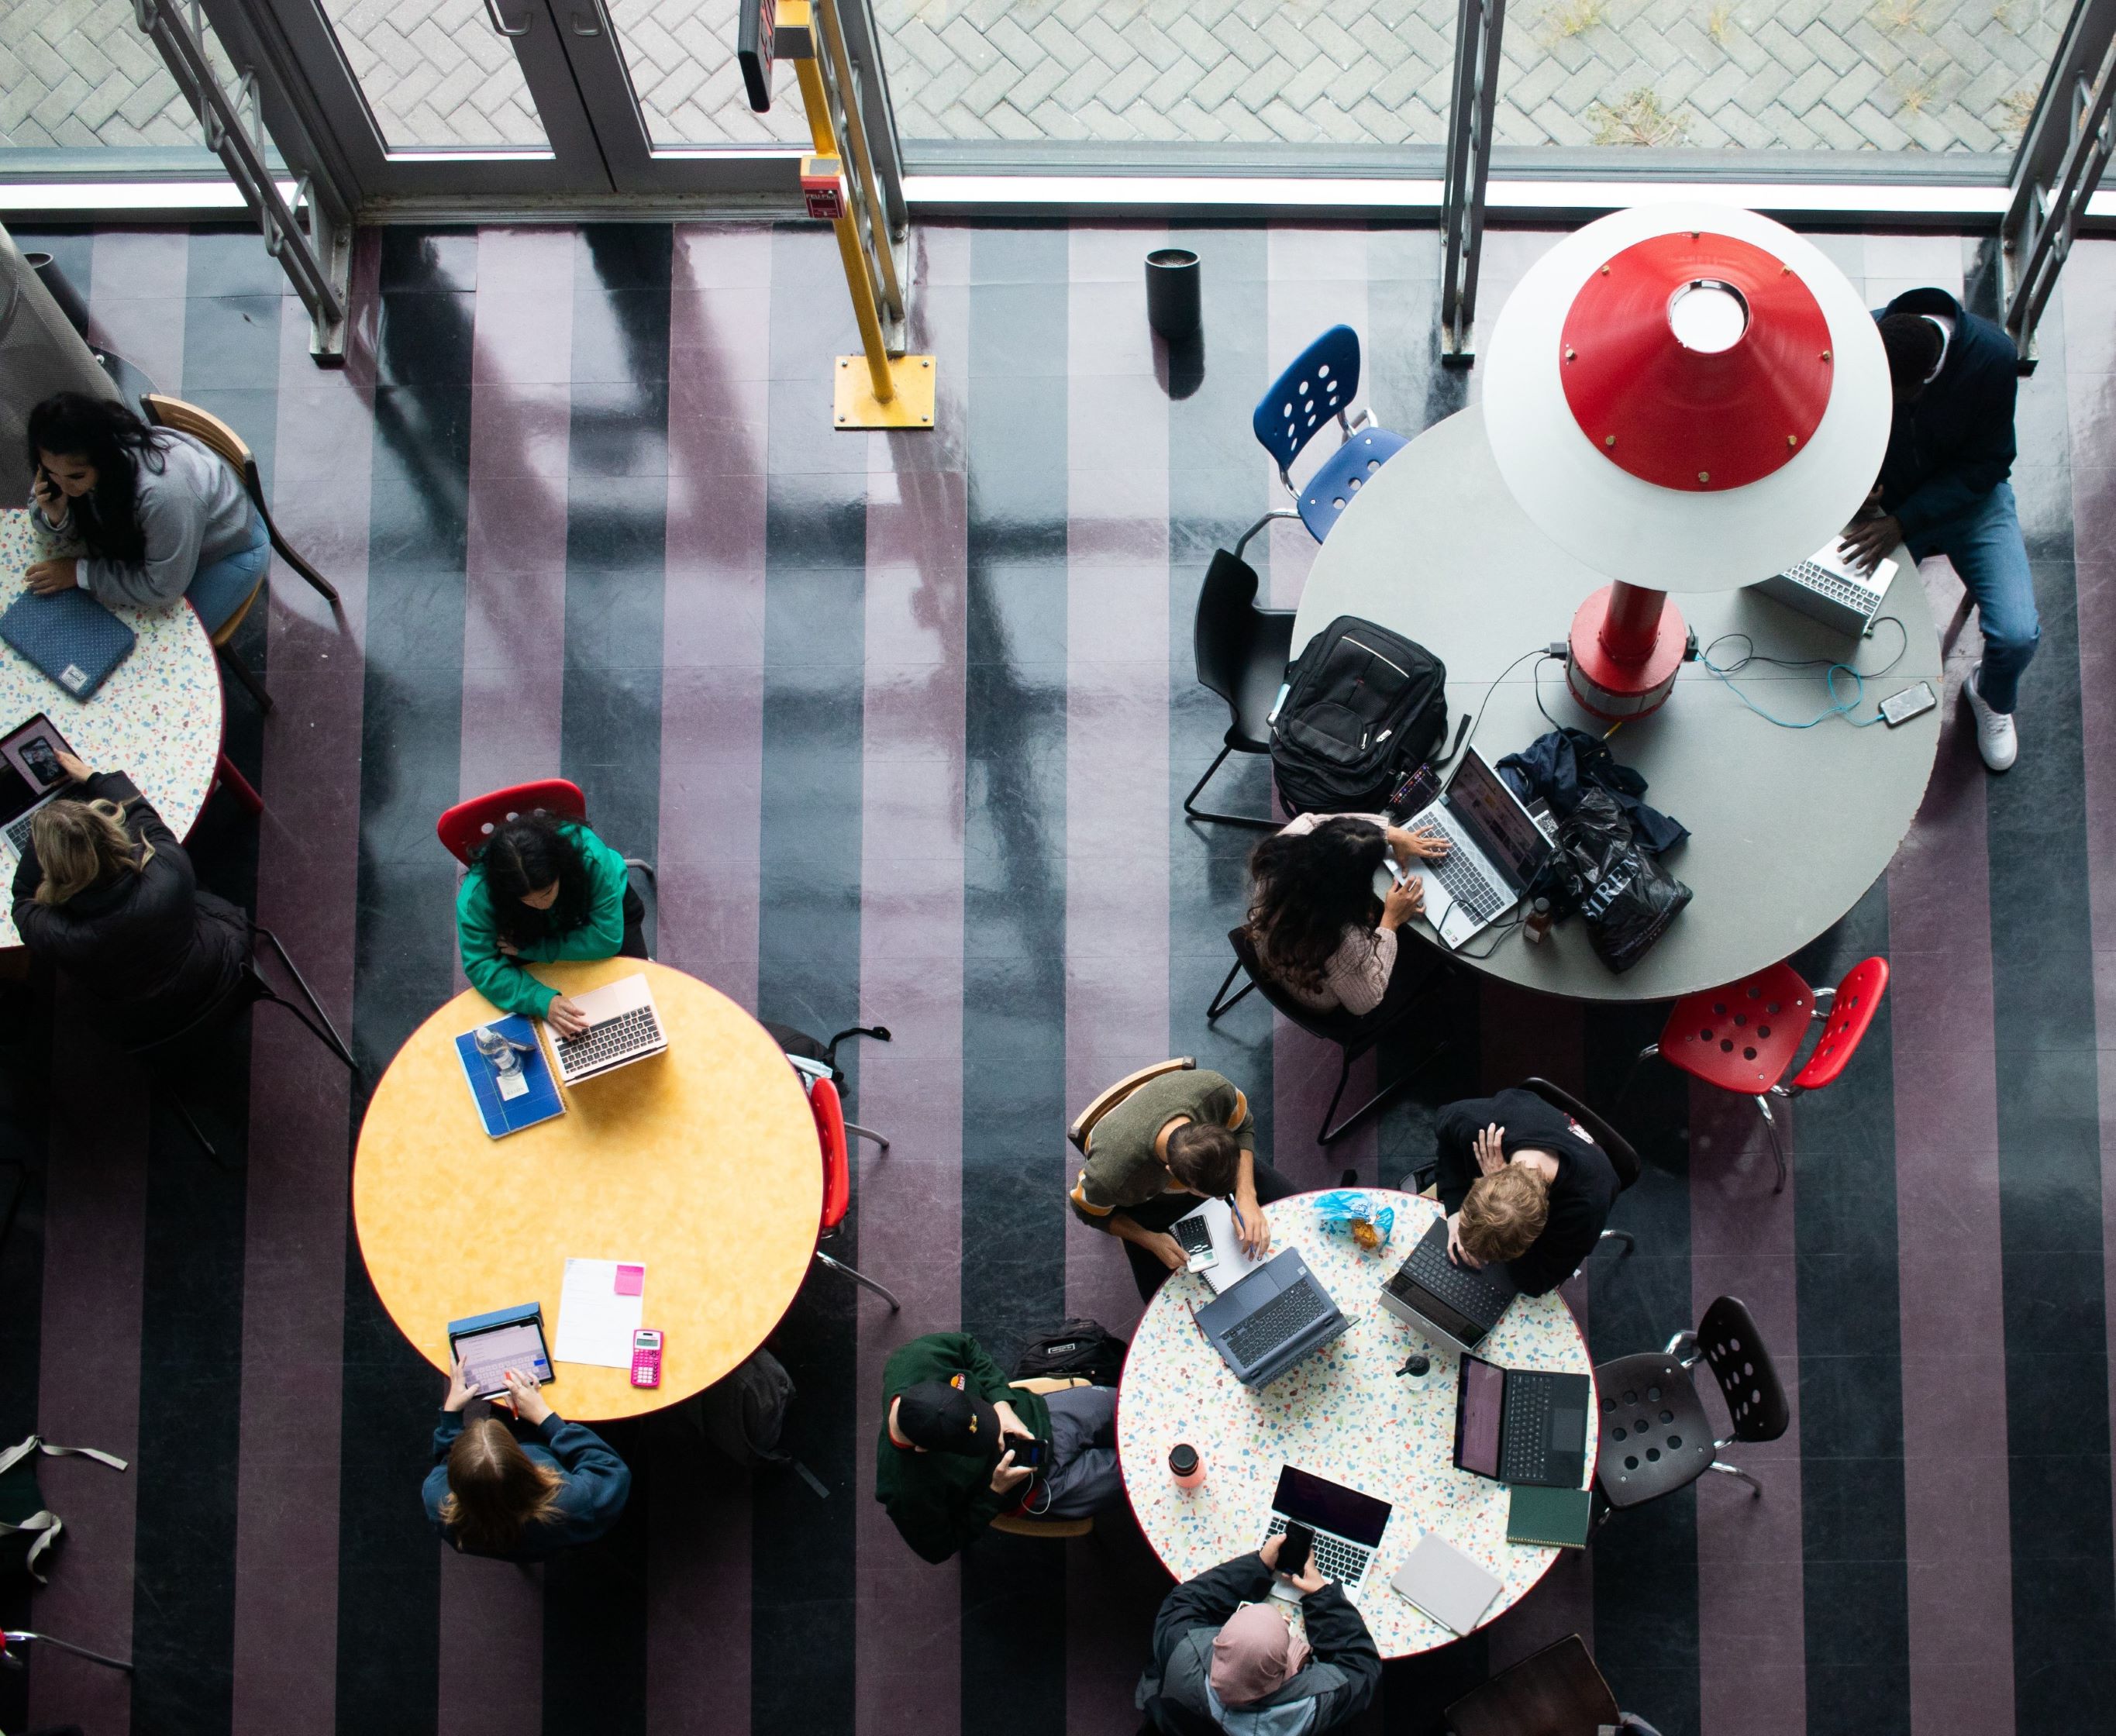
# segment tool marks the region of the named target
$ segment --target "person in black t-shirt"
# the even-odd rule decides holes
[[[1580,1125],[1529,1090],[1514,1087],[1490,1098],[1461,1100],[1442,1108],[1437,1119],[1438,1195],[1448,1216],[1450,1256],[1470,1267],[1502,1262],[1522,1293],[1539,1296],[1555,1288],[1576,1270],[1598,1241],[1621,1186],[1612,1161]]]

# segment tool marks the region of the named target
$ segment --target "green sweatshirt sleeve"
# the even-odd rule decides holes
[[[500,953],[491,899],[481,870],[474,866],[465,877],[458,893],[458,918],[460,953],[465,974],[472,986],[502,1012],[542,1018],[557,992],[533,977],[518,961]]]
[[[534,962],[607,959],[617,956],[623,944],[624,897],[627,888],[627,871],[622,856],[605,844],[586,826],[575,824],[562,829],[581,852],[590,876],[591,896],[587,918],[581,925],[522,949],[519,957]]]
[[[1010,1399],[1016,1395],[1011,1392],[1010,1380],[993,1358],[974,1338],[966,1334],[955,1335],[959,1340],[964,1369],[976,1382],[980,1394],[988,1403]]]

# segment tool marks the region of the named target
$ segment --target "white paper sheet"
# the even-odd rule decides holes
[[[1235,1233],[1230,1210],[1223,1200],[1208,1197],[1192,1215],[1204,1217],[1211,1233],[1216,1263],[1205,1270],[1203,1274],[1216,1294],[1222,1293],[1264,1262],[1249,1256]]]
[[[552,1353],[554,1361],[630,1370],[632,1355],[632,1336],[643,1318],[643,1294],[623,1295],[617,1292],[619,1265],[637,1265],[641,1262],[568,1256],[566,1261]]]

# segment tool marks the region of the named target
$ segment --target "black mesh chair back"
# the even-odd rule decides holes
[[[1216,550],[1201,587],[1194,624],[1194,654],[1198,682],[1227,703],[1231,716],[1226,739],[1231,746],[1252,753],[1268,753],[1270,743],[1268,719],[1288,663],[1294,617],[1292,611],[1261,610],[1254,605],[1260,583],[1254,568],[1225,550]]]
[[[1603,1118],[1553,1082],[1537,1077],[1525,1080],[1522,1086],[1580,1123],[1609,1158],[1623,1190],[1635,1185],[1642,1170],[1635,1147]]]
[[[1697,1348],[1718,1381],[1730,1413],[1735,1440],[1769,1442],[1782,1436],[1790,1425],[1789,1408],[1783,1389],[1750,1310],[1737,1298],[1722,1295],[1709,1305],[1697,1330]]]

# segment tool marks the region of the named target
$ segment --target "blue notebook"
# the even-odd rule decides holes
[[[559,1092],[533,1023],[524,1017],[513,1016],[492,1022],[491,1028],[523,1049],[517,1049],[527,1090],[513,1097],[503,1096],[494,1067],[477,1048],[476,1029],[456,1038],[457,1052],[486,1132],[496,1138],[564,1114],[566,1106]]]
[[[136,640],[133,631],[85,591],[76,589],[47,596],[25,591],[0,617],[0,637],[78,700],[87,700],[131,650]]]

